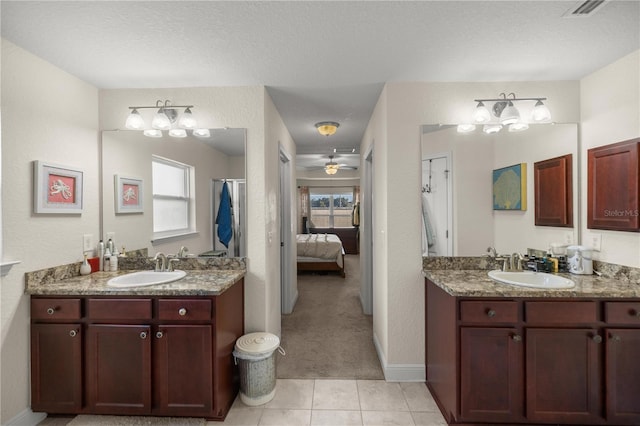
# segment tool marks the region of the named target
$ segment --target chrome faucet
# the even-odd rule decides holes
[[[498,257],[498,255],[496,249],[493,247],[488,247],[487,249],[488,255],[489,257],[494,258]]]
[[[185,256],[188,251],[188,248],[184,246],[181,246],[178,252],[177,257],[180,258]]]
[[[522,262],[524,258],[520,253],[515,252],[511,254],[510,259],[510,270],[513,271],[523,271]]]
[[[155,271],[158,272],[164,272],[165,270],[167,258],[165,254],[161,252],[157,252],[153,259],[154,261],[155,259]],[[161,262],[160,266],[159,267],[160,260]]]

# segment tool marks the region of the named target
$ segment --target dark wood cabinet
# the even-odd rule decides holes
[[[571,299],[454,297],[426,279],[426,362],[427,384],[448,424],[484,424],[625,425],[640,424],[640,342],[640,300]]]
[[[57,413],[74,412],[82,408],[82,336],[80,324],[71,323],[69,324],[34,324],[31,328],[31,377],[32,399],[31,403],[33,411],[45,411],[51,413]]]
[[[598,229],[640,232],[640,138],[594,148],[588,150],[587,227],[593,229]]]
[[[33,410],[64,414],[151,415],[197,417],[223,421],[239,389],[238,370],[232,355],[235,342],[244,332],[244,288],[242,279],[220,295],[196,297],[111,297],[55,298],[32,296],[31,354]]]
[[[546,160],[534,163],[535,221],[535,226],[573,227],[573,194],[572,171],[572,154]]]

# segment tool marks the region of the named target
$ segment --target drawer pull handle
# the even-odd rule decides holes
[[[46,312],[47,312],[48,315],[53,315],[55,313],[55,309],[51,307],[49,307]]]
[[[602,338],[601,336],[596,334],[597,335],[592,336],[592,340],[596,343],[600,343],[602,342]]]
[[[157,331],[156,334],[156,338],[159,339],[163,337],[163,332],[161,331]]]
[[[144,331],[140,333],[140,338],[142,339],[146,339],[147,337],[147,332]]]
[[[635,317],[640,319],[640,310],[631,310],[630,314]]]
[[[512,337],[513,341],[517,342],[521,342],[522,340],[522,336],[518,334],[514,334]]]
[[[187,309],[185,308],[181,308],[178,310],[178,314],[181,316],[185,316],[187,313]]]
[[[617,335],[613,335],[612,338],[613,341],[617,343],[621,341],[621,337]]]
[[[496,315],[496,311],[492,309],[489,309],[487,312],[487,316],[491,318],[495,316]]]
[[[69,336],[73,338],[74,337],[76,337],[78,333],[77,332],[76,330],[70,330],[69,335]]]

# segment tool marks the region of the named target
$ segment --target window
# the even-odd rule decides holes
[[[192,196],[194,192],[193,185],[194,167],[157,156],[152,156],[152,165],[153,207],[153,223],[154,239],[170,237],[195,232],[195,214],[192,206],[196,203]]]
[[[313,227],[324,228],[352,227],[352,213],[354,198],[354,191],[352,187],[336,187],[334,188],[310,188],[311,223]]]

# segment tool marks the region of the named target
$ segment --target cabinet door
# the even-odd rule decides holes
[[[155,392],[158,409],[158,414],[171,415],[183,415],[196,416],[209,414],[213,407],[213,376],[212,327],[208,325],[160,325],[156,331],[154,349]]]
[[[87,347],[86,356],[87,378],[86,383],[90,412],[98,414],[117,413],[122,415],[151,413],[151,344],[150,327],[145,325],[89,325],[87,331]]]
[[[539,422],[584,424],[597,423],[601,416],[601,376],[602,338],[593,329],[556,329],[528,328],[526,332],[526,396],[527,416],[530,421]]]
[[[467,421],[512,422],[523,419],[523,344],[521,334],[514,328],[480,328],[462,327],[460,331],[460,401],[461,419]]]
[[[33,411],[45,411],[51,413],[74,413],[80,411],[82,404],[82,338],[80,324],[32,324],[31,329],[31,372],[32,406]]]
[[[640,424],[640,329],[609,329],[607,333],[606,360],[607,395],[606,408],[608,422],[612,424],[636,425]]]

